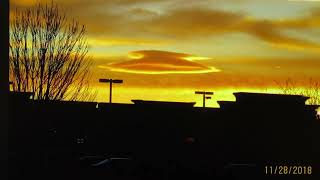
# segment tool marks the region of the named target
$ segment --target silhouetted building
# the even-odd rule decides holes
[[[307,97],[295,95],[283,95],[239,92],[235,93],[236,101],[219,101],[220,108],[206,108],[194,107],[194,103],[132,100],[134,104],[54,101],[39,101],[30,99],[30,93],[10,93],[10,134],[11,142],[10,151],[14,154],[23,154],[27,152],[45,153],[55,157],[61,154],[65,154],[62,159],[51,164],[56,168],[64,164],[74,162],[71,158],[81,154],[95,154],[99,155],[118,154],[129,156],[135,159],[140,166],[177,172],[186,168],[193,173],[198,173],[210,176],[224,172],[226,165],[238,162],[249,162],[262,165],[267,162],[299,161],[320,163],[319,155],[320,149],[318,141],[320,130],[320,123],[315,119],[317,105],[305,105]]]

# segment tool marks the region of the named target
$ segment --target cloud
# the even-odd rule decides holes
[[[72,0],[68,1],[56,0],[63,8],[68,10],[67,12],[70,17],[75,18],[87,26],[88,34],[92,36],[107,36],[122,37],[122,39],[149,39],[153,42],[153,39],[172,40],[187,40],[201,38],[211,36],[218,36],[223,34],[242,33],[247,34],[267,43],[274,47],[279,48],[317,52],[319,52],[320,43],[297,37],[287,34],[286,30],[302,31],[309,28],[320,28],[320,8],[313,9],[306,15],[299,18],[278,20],[276,19],[271,20],[257,19],[244,12],[234,12],[209,8],[203,4],[222,2],[222,0],[202,1],[202,3],[193,3],[193,8],[182,3],[186,1],[177,0],[173,1],[163,0],[117,0],[113,1],[97,0],[90,1],[78,0]],[[38,2],[35,0],[10,0],[10,7],[13,8],[17,6],[21,7]],[[172,6],[157,6],[162,3],[172,3]],[[155,11],[154,9],[160,9],[161,13]],[[238,1],[240,2],[247,2],[248,0]],[[232,0],[234,4],[237,0]],[[179,6],[176,4],[184,4]]]
[[[170,36],[174,38],[186,38],[203,36],[219,34],[232,31],[233,27],[238,24],[239,20],[243,19],[243,13],[236,13],[218,10],[215,10],[203,8],[186,8],[184,9],[175,9],[167,11],[167,13],[152,19],[144,21],[140,25],[146,24],[149,26],[144,26],[151,32],[164,34]]]
[[[211,73],[177,74],[164,73],[160,75],[151,75],[144,71],[133,72],[136,74],[126,73],[120,73],[117,71],[108,71],[107,73],[105,68],[109,68],[106,64],[106,59],[101,59],[101,64],[104,68],[97,68],[94,73],[96,73],[95,80],[104,77],[125,79],[127,87],[163,87],[204,88],[224,88],[228,87],[232,88],[241,87],[255,87],[259,88],[264,87],[272,87],[276,85],[274,81],[284,82],[289,78],[295,79],[304,85],[307,85],[307,80],[311,77],[320,82],[320,77],[319,72],[320,62],[318,57],[291,57],[286,58],[282,57],[265,58],[257,57],[236,57],[232,58],[218,58],[213,61],[206,61],[205,66],[214,66],[221,70],[219,73]],[[118,59],[112,59],[113,62],[118,61],[121,57],[116,58]],[[133,57],[139,58],[138,52],[135,56],[133,52]],[[127,68],[119,72],[127,72]],[[132,60],[139,60],[137,59],[129,58]],[[199,63],[203,61],[195,61]]]
[[[151,32],[163,34],[172,38],[183,39],[189,38],[189,39],[208,36],[217,36],[223,34],[239,32],[247,34],[266,42],[273,46],[282,48],[300,50],[309,50],[319,52],[320,44],[316,42],[312,42],[308,40],[292,37],[285,33],[284,30],[292,29],[295,30],[304,29],[312,27],[320,27],[319,15],[315,12],[307,16],[300,19],[283,21],[275,20],[263,20],[252,18],[254,17],[249,18],[249,16],[244,13],[238,13],[212,9],[205,8],[195,8],[175,10],[169,12],[163,15],[143,23],[150,25],[148,27]]]
[[[114,63],[106,65],[101,65],[98,67],[114,71],[131,73],[146,74],[166,74],[181,73],[185,74],[196,73],[200,73],[219,72],[220,70],[214,67],[210,67],[190,60],[190,59],[195,60],[209,59],[211,58],[200,57],[188,54],[171,52],[164,51],[148,50],[144,50],[140,51],[136,51],[129,53],[129,60],[122,62],[118,63]]]
[[[280,28],[273,22],[269,20],[262,21],[252,20],[247,20],[246,22],[242,24],[240,28],[243,30],[240,30],[250,35],[252,35],[268,43],[273,46],[283,48],[297,50],[307,50],[315,52],[319,52],[320,48],[320,44],[315,42],[313,42],[306,40],[293,37],[291,37],[282,32],[281,33],[281,28]]]
[[[320,0],[287,0],[290,1],[303,2],[320,2]]]
[[[96,46],[107,46],[126,45],[133,45],[137,46],[154,45],[159,45],[168,44],[169,42],[158,40],[139,39],[127,38],[89,38],[88,41],[89,45]]]
[[[34,5],[40,2],[39,0],[9,0],[11,10],[13,7],[13,9],[17,7],[29,7]],[[41,3],[51,2],[50,1],[50,0],[42,0]]]
[[[277,20],[273,21],[274,26],[278,28],[291,29],[301,29],[316,28],[320,28],[320,8],[313,8],[308,11],[308,14],[303,17],[302,17],[294,19],[289,19]]]
[[[164,0],[111,0],[94,0],[90,1],[84,0],[67,0],[69,1],[61,0],[53,0],[56,3],[64,5],[73,5],[77,7],[80,6],[86,6],[105,5],[113,6],[120,5],[130,5],[147,3],[151,3],[160,2]],[[52,0],[10,0],[10,5],[25,6],[31,6],[40,2],[41,3],[51,2]]]
[[[140,19],[153,18],[159,15],[159,13],[146,9],[140,8],[135,8],[131,10],[129,10],[129,12],[133,17],[131,18]]]

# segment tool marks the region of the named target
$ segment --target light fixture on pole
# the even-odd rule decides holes
[[[123,83],[123,80],[115,79],[99,79],[99,82],[104,83],[110,83],[109,98],[109,102],[111,105],[112,101],[112,84],[115,83]]]
[[[205,96],[208,95],[213,95],[213,92],[198,91],[195,91],[195,94],[199,94],[203,95],[203,107],[205,107],[205,103],[206,99],[211,99],[211,97],[209,96]]]

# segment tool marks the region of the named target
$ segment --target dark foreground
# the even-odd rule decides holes
[[[306,98],[301,96],[287,96],[247,93],[235,93],[237,102],[219,102],[221,108],[195,108],[192,103],[178,103],[135,101],[136,104],[104,104],[77,102],[48,102],[27,100],[27,96],[20,94],[12,93],[10,97],[10,142],[9,146],[10,158],[10,173],[11,179],[151,179],[220,179],[228,178],[239,179],[254,177],[261,179],[268,177],[315,179],[320,177],[320,147],[319,143],[320,121],[316,116],[315,106],[305,106]]]

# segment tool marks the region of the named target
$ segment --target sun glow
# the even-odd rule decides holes
[[[127,103],[132,104],[131,99],[150,100],[163,101],[186,102],[196,102],[195,107],[202,107],[202,97],[198,96],[193,93],[200,88],[151,88],[116,86],[113,92],[113,101],[116,103]],[[207,107],[214,107],[218,109],[219,105],[216,101],[234,101],[236,100],[233,94],[235,92],[251,92],[274,93],[280,93],[280,89],[268,89],[267,91],[263,89],[247,88],[201,88],[199,89],[205,91],[213,91],[214,93],[211,99],[206,101]],[[97,98],[96,96],[96,101],[101,102],[108,102],[109,93],[107,87],[100,85],[94,88],[98,93]]]

